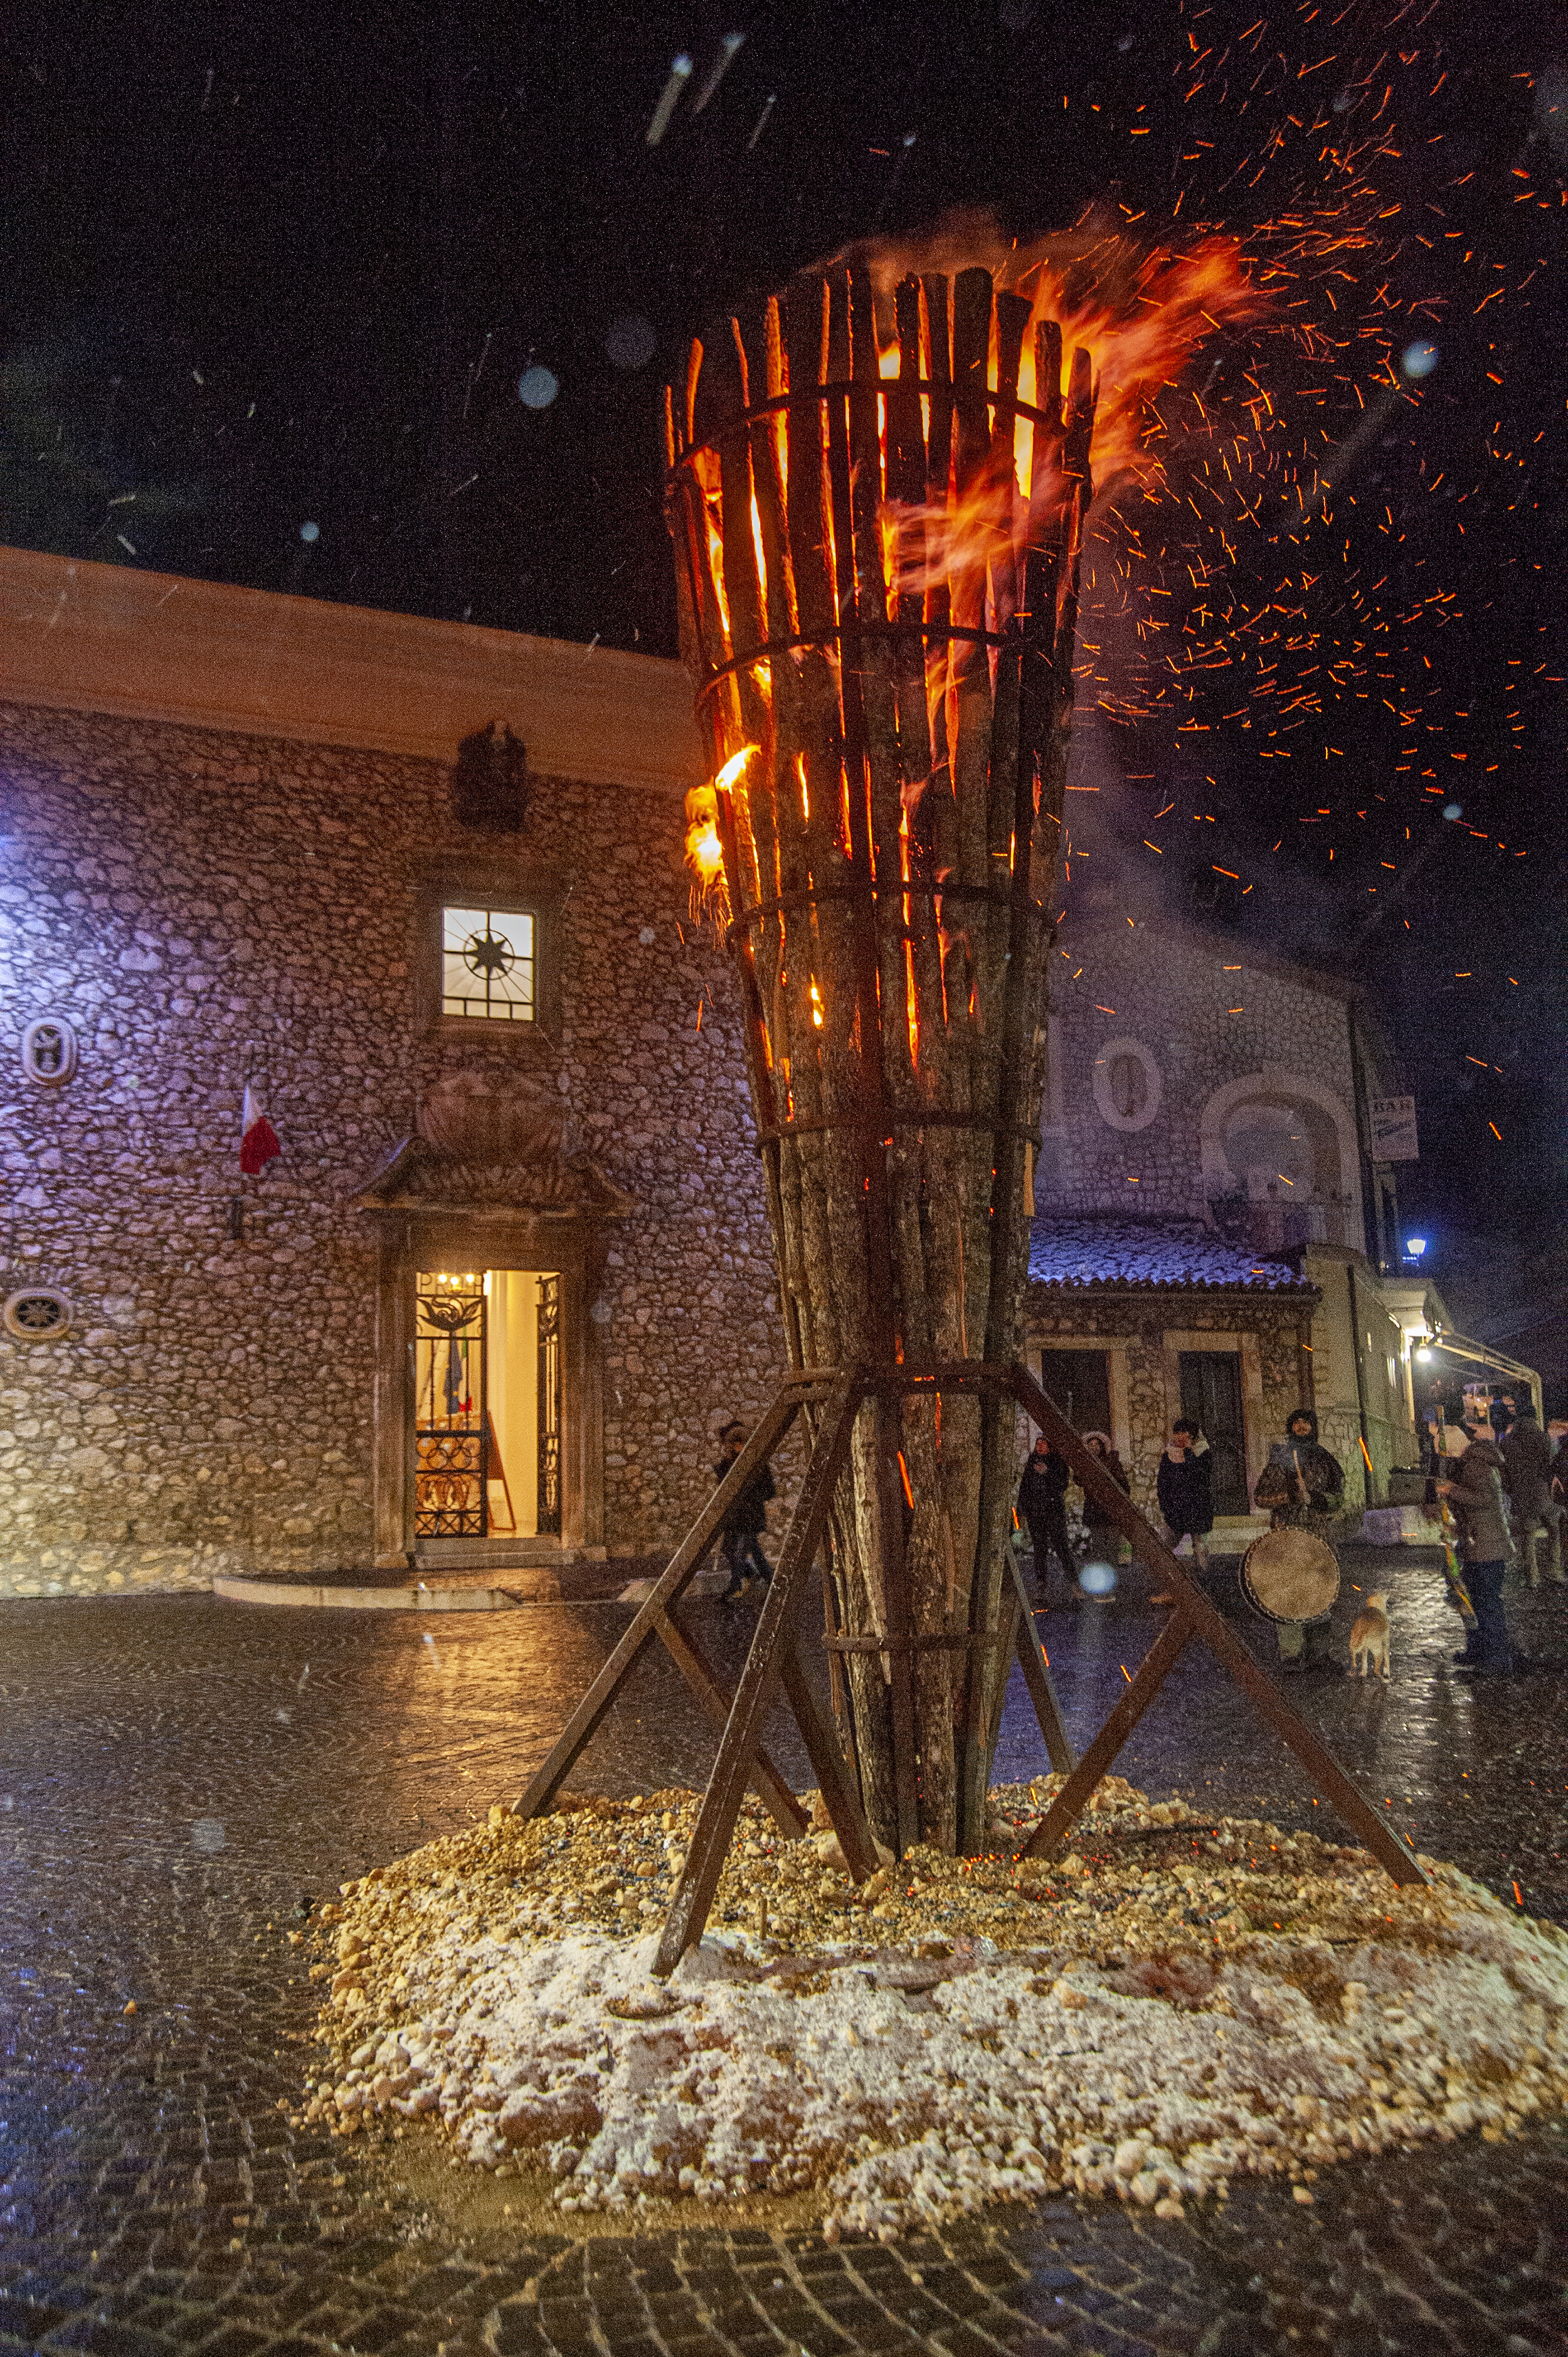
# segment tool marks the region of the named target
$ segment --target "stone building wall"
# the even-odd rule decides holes
[[[59,1283],[76,1307],[63,1340],[0,1340],[0,1594],[202,1586],[217,1568],[340,1571],[370,1562],[373,1241],[350,1199],[411,1126],[416,1089],[477,1051],[416,1027],[414,902],[422,859],[483,843],[452,826],[444,769],[417,758],[16,706],[0,709],[5,754],[0,846],[0,1243],[7,1294],[25,1281]],[[607,1170],[641,1208],[612,1234],[605,1286],[607,1537],[613,1553],[640,1550],[674,1534],[707,1488],[715,1426],[762,1404],[783,1354],[734,1003],[714,934],[690,924],[676,798],[539,777],[526,835],[504,841],[575,873],[564,916],[559,1084]],[[285,1151],[255,1183],[243,1242],[227,1235],[246,1072],[262,1085]],[[68,1016],[81,1036],[80,1071],[59,1089],[28,1082],[17,1059],[22,1027],[46,1014]]]
[[[1037,1209],[1133,1211],[1144,1216],[1193,1218],[1207,1214],[1201,1131],[1204,1110],[1218,1090],[1262,1071],[1296,1074],[1329,1092],[1353,1119],[1354,1086],[1345,1000],[1307,975],[1271,970],[1249,958],[1248,946],[1140,926],[1097,929],[1064,944],[1051,959],[1053,1071],[1036,1186]],[[1123,1131],[1108,1122],[1095,1096],[1096,1066],[1108,1043],[1126,1039],[1138,1041],[1153,1059],[1159,1083],[1158,1109],[1144,1126]],[[1359,1244],[1359,1169],[1353,1161],[1346,1175],[1352,1196],[1353,1242]]]
[[[1386,1493],[1390,1469],[1419,1463],[1419,1447],[1412,1424],[1402,1371],[1403,1338],[1365,1263],[1357,1254],[1318,1246],[1305,1255],[1304,1273],[1317,1286],[1322,1298],[1313,1328],[1314,1362],[1321,1438],[1347,1469],[1347,1505],[1371,1503]],[[1369,1484],[1360,1447],[1363,1417],[1372,1472]],[[1356,1312],[1354,1325],[1349,1312],[1353,1297]]]

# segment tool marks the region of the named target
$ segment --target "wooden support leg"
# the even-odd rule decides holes
[[[864,1792],[857,1755],[852,1709],[843,1655],[830,1646],[827,1652],[832,1723],[840,1752],[846,1760],[858,1795]],[[831,1570],[832,1530],[824,1541],[822,1572],[823,1634],[826,1639],[842,1633],[838,1623]]]
[[[1112,1478],[1026,1370],[1015,1364],[1009,1380],[1015,1395],[1102,1510],[1105,1519],[1131,1541],[1138,1555],[1157,1567],[1163,1583],[1175,1596],[1176,1614],[1186,1625],[1183,1636],[1197,1633],[1258,1707],[1261,1715],[1301,1760],[1330,1804],[1398,1884],[1427,1883],[1430,1878],[1402,1838],[1374,1808],[1313,1730],[1292,1709],[1197,1581]],[[1036,1846],[1067,1796],[1065,1790],[1034,1838]],[[1074,1780],[1097,1755],[1092,1745]],[[1107,1726],[1114,1724],[1128,1697],[1122,1697]],[[1156,1644],[1144,1667],[1153,1664],[1160,1648]]]
[[[839,1378],[830,1396],[778,1566],[769,1584],[724,1738],[660,1941],[654,1970],[666,1975],[701,1938],[723,1868],[752,1760],[780,1670],[780,1640],[788,1633],[795,1589],[810,1571],[825,1524],[834,1485],[845,1459],[864,1380],[857,1372]]]
[[[1023,1857],[1057,1855],[1069,1832],[1155,1696],[1194,1631],[1178,1606],[1129,1684],[1019,1855]]]
[[[542,1765],[511,1811],[527,1819],[545,1812],[600,1724],[643,1649],[659,1634],[668,1609],[677,1601],[713,1544],[731,1502],[782,1439],[801,1406],[807,1383],[798,1377],[780,1389],[661,1576],[602,1668]]]
[[[780,1646],[780,1676],[832,1825],[839,1837],[851,1875],[858,1884],[876,1870],[879,1862],[855,1786],[835,1738],[832,1722],[821,1709],[803,1672],[791,1635],[787,1630]]]
[[[658,1634],[705,1713],[722,1734],[727,1724],[732,1698],[726,1695],[702,1652],[671,1613],[660,1620]],[[799,1839],[809,1828],[810,1817],[766,1750],[759,1748],[751,1765],[751,1781],[787,1839]]]
[[[1036,1633],[1032,1610],[1015,1556],[1009,1547],[1011,1578],[1017,1607],[1016,1648],[1026,1687],[1036,1716],[1052,1770],[1069,1775],[1076,1766],[1076,1756],[1063,1722],[1047,1659]]]
[[[873,1403],[877,1471],[878,1512],[886,1633],[893,1641],[889,1655],[897,1846],[901,1856],[919,1839],[912,1659],[908,1645],[912,1629],[904,1517],[905,1501],[900,1463],[901,1415],[899,1399],[879,1390]]]

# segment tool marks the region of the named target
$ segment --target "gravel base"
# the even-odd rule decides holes
[[[818,2195],[830,2237],[848,2228],[886,2237],[998,2201],[1058,2190],[1113,2195],[1167,2218],[1244,2176],[1287,2177],[1304,2206],[1324,2166],[1477,2128],[1496,2142],[1568,2097],[1568,1940],[1432,1859],[1433,1887],[1399,1891],[1362,1851],[1145,1797],[1113,1778],[1062,1860],[1014,1864],[1057,1779],[997,1791],[993,1856],[961,1861],[918,1849],[855,1892],[830,1830],[786,1844],[755,1802],[744,1810],[704,1941],[666,1983],[650,1977],[657,1936],[695,1814],[697,1795],[671,1791],[627,1803],[592,1797],[529,1824],[502,1813],[350,1883],[317,1918],[332,1947],[311,1969],[328,1984],[322,2025],[336,2067],[306,2091],[298,2121],[349,2136],[399,2116],[440,2124],[463,2158],[491,2171],[537,2174],[564,2213],[629,2210],[650,2198],[726,2201],[761,2193]]]

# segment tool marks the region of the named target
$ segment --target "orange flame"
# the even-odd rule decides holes
[[[1156,248],[1129,267],[1124,241],[1114,240],[1109,272],[1112,281],[1075,300],[1071,276],[1042,256],[1019,274],[1018,291],[1032,297],[1031,328],[1042,318],[1055,319],[1061,328],[1064,349],[1089,351],[1097,386],[1093,471],[1101,489],[1121,484],[1129,475],[1145,483],[1161,479],[1164,467],[1151,449],[1149,407],[1158,394],[1179,384],[1196,351],[1213,335],[1260,314],[1264,305],[1247,278],[1237,242],[1212,237],[1186,253]],[[1026,335],[1020,377],[1020,397],[1030,404],[1036,402],[1033,338]]]
[[[932,255],[874,248],[865,257],[886,317],[896,281],[910,270],[956,270],[977,264],[993,269],[998,286],[1023,295],[1032,304],[1019,362],[1019,403],[1053,412],[1060,403],[1061,387],[1036,383],[1035,328],[1044,320],[1059,326],[1064,353],[1087,352],[1096,391],[1091,468],[1097,498],[1112,495],[1131,482],[1162,488],[1166,468],[1153,444],[1165,431],[1154,404],[1178,386],[1197,350],[1213,335],[1260,314],[1265,306],[1249,281],[1236,242],[1208,237],[1189,250],[1144,249],[1119,231],[1083,240],[1052,238],[1026,250],[1008,251],[988,225],[961,225]],[[988,582],[998,607],[990,627],[1002,627],[1012,607],[1011,577],[1059,490],[1046,445],[1036,466],[1036,437],[1049,431],[1022,414],[1015,420],[1012,453],[994,446],[985,467],[950,497],[923,506],[887,502],[883,509],[885,559],[891,587],[907,596],[944,586],[975,598]],[[986,376],[989,390],[998,389],[995,349]]]
[[[690,789],[685,798],[684,856],[693,877],[693,914],[704,904],[712,906],[722,922],[728,920],[728,894],[724,871],[724,849],[718,823],[720,797],[731,793],[750,757],[759,748],[754,744],[745,745],[723,765],[713,782]]]
[[[713,787],[704,785],[690,790],[685,797],[686,828],[684,848],[686,860],[699,887],[705,890],[720,877],[723,866],[723,851],[717,827],[716,798]]]

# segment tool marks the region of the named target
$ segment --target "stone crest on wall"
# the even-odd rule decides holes
[[[525,1073],[500,1077],[469,1069],[446,1073],[420,1092],[413,1135],[403,1141],[359,1198],[363,1208],[506,1208],[620,1218],[638,1209],[636,1199],[614,1183],[586,1146],[570,1108],[557,1089],[542,1077]]]

